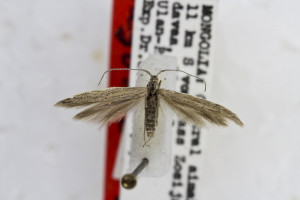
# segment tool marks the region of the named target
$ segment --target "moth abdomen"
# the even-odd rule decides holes
[[[158,100],[157,95],[148,95],[147,99],[146,97],[145,116],[145,127],[147,134],[148,137],[153,137],[156,127],[157,118],[158,114],[157,112]]]

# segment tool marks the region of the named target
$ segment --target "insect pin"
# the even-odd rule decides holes
[[[160,89],[161,82],[158,78],[159,74],[169,71],[174,71],[181,72],[201,80],[205,83],[204,80],[180,70],[161,70],[155,75],[151,74],[148,70],[142,69],[130,69],[117,68],[108,70],[103,74],[99,83],[100,83],[106,73],[115,70],[137,70],[145,72],[151,77],[146,87],[112,87],[102,90],[98,90],[82,93],[60,101],[55,104],[56,106],[68,108],[79,107],[89,107],[74,116],[74,119],[79,120],[85,120],[99,124],[116,122],[121,120],[125,116],[127,112],[138,106],[141,101],[145,101],[144,138],[145,146],[155,134],[155,130],[158,122],[159,108],[163,102],[168,107],[182,120],[193,124],[200,127],[207,123],[209,123],[220,126],[228,126],[228,120],[235,122],[238,126],[243,126],[242,122],[235,113],[222,106],[201,98],[161,88]]]

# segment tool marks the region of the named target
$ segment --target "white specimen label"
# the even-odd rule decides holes
[[[213,62],[212,58],[214,47],[215,26],[217,10],[217,1],[181,0],[183,1],[168,0],[135,0],[134,23],[131,60],[131,67],[136,68],[139,63],[151,55],[156,54],[176,57],[177,61],[177,68],[204,79],[207,84],[207,91],[204,93],[204,84],[197,79],[178,72],[167,72],[169,76],[173,76],[177,77],[175,84],[177,92],[186,93],[206,99],[210,88],[210,79],[212,72]],[[148,200],[159,199],[182,200],[192,200],[201,198],[201,190],[200,186],[202,170],[202,159],[203,145],[205,140],[202,134],[204,130],[197,127],[186,124],[174,116],[174,119],[169,137],[172,142],[172,148],[171,167],[164,176],[157,178],[149,178],[145,177],[139,178],[136,188],[130,191],[122,189],[120,199],[125,200],[139,199]],[[124,154],[125,168],[128,168],[129,154],[131,126],[126,126],[125,135],[126,151]],[[130,82],[130,86],[134,87],[136,82],[135,78],[131,76]],[[160,66],[162,70],[165,67]]]

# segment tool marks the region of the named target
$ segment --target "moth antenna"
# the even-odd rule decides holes
[[[173,71],[182,72],[190,76],[197,78],[197,79],[202,81],[204,83],[205,87],[204,91],[206,91],[206,83],[204,79],[200,78],[197,76],[195,76],[184,71],[176,69],[172,70],[166,69],[167,70],[162,70],[157,73],[157,76],[161,73],[168,71]]]
[[[150,75],[151,77],[152,75],[149,71],[142,69],[134,69],[120,68],[113,68],[115,69],[110,69],[104,72],[98,84],[99,86],[105,74],[111,71],[118,70],[129,70],[127,71],[132,70],[136,70],[143,71]]]

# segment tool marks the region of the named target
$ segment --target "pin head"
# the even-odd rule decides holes
[[[137,181],[135,176],[132,174],[125,174],[122,178],[121,182],[122,186],[126,189],[133,189],[136,185]]]

